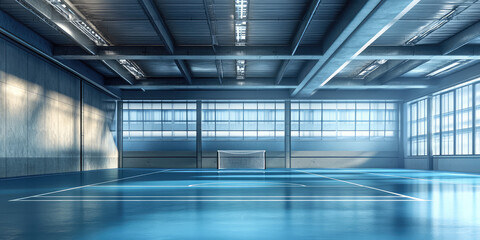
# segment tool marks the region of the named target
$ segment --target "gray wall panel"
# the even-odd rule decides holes
[[[80,146],[81,142],[80,125],[80,88],[81,80],[38,56],[27,51],[13,43],[0,38],[0,177],[7,177],[76,171],[80,170]],[[86,152],[93,157],[87,158],[88,169],[113,168],[117,166],[117,150],[109,123],[114,122],[115,112],[115,102],[98,90],[91,88],[88,94],[93,100],[89,109],[91,118],[87,125],[92,127],[87,134],[90,140],[86,140],[90,145]]]
[[[438,156],[434,158],[434,170],[447,171],[463,172],[476,173],[480,173],[480,164],[479,157],[477,156]]]
[[[32,93],[36,93],[41,95],[45,95],[45,94],[48,90],[49,89],[45,89],[46,69],[46,63],[39,58],[39,57],[32,55],[28,55],[28,91]]]
[[[6,158],[0,158],[0,178],[6,177]]]
[[[44,158],[36,157],[34,158],[28,158],[27,167],[28,168],[27,173],[29,175],[35,175],[44,174],[46,173],[45,166],[45,162]]]
[[[58,157],[46,157],[45,159],[44,157],[45,167],[45,173],[47,174],[52,173],[56,173],[60,172],[58,166]]]
[[[399,159],[389,158],[296,158],[292,157],[292,168],[399,168]]]
[[[217,158],[215,157],[206,157],[202,156],[202,168],[217,168]]]
[[[13,44],[7,42],[6,47],[6,55],[7,59],[6,64],[6,81],[8,85],[17,87],[22,89],[26,91],[28,87],[28,71],[26,71],[28,64],[28,57],[27,52],[19,48]]]
[[[6,91],[6,130],[5,134],[6,144],[6,158],[18,158],[27,157],[27,152],[28,148],[26,143],[28,142],[28,132],[27,128],[28,120],[27,122],[28,117],[26,109],[27,109],[27,91],[18,87],[7,84]],[[8,161],[7,164],[8,167]]]
[[[44,87],[45,91],[45,95],[49,98],[56,100],[58,100],[58,74],[60,70],[59,70],[51,64],[49,63],[45,63],[46,67],[45,73],[45,77],[44,81],[45,83]]]
[[[46,146],[45,141],[45,137],[48,133],[45,129],[45,121],[44,117],[45,107],[45,96],[41,95],[35,93],[29,92],[27,98],[28,98],[27,107],[28,122],[27,126],[28,136],[28,143],[27,141],[28,150],[27,157],[32,158],[44,158]]]
[[[167,158],[163,159],[149,158],[124,158],[124,167],[129,168],[127,167],[144,168],[196,168],[196,158],[185,158],[171,159]]]
[[[6,162],[6,177],[12,177],[28,175],[28,160],[27,158],[9,157]]]
[[[407,169],[412,169],[425,170],[429,170],[429,163],[428,158],[424,157],[426,158],[417,157],[419,158],[406,158],[404,159],[405,163],[404,167]]]
[[[59,116],[58,107],[58,101],[47,97],[46,100],[46,116],[45,114],[46,119],[45,121],[47,132],[45,140],[46,145],[45,149],[46,157],[51,158],[59,158],[58,151],[58,145],[59,141],[58,134]]]
[[[6,65],[6,42],[5,40],[0,38],[0,83],[5,83],[6,81],[5,73]]]
[[[83,92],[84,96],[83,108],[83,126],[84,144],[83,148],[84,164],[84,170],[90,170],[112,168],[118,168],[118,150],[114,138],[115,133],[111,131],[111,126],[115,126],[114,122],[116,114],[115,113],[115,103],[113,99],[88,84],[84,84]]]
[[[6,91],[6,87],[5,83],[1,82],[0,83],[0,159],[5,157],[5,151],[6,153],[5,146],[5,140],[6,120],[6,99],[5,95]]]

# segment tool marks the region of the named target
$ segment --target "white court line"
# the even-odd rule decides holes
[[[41,196],[38,198],[117,198],[115,197],[122,198],[183,198],[181,197],[188,198],[335,198],[333,197],[340,198],[395,198],[400,196],[90,196],[69,196],[63,195],[61,196]]]
[[[287,183],[277,182],[279,183],[271,182],[208,182],[210,183],[206,183],[192,184],[187,186],[190,187],[194,187],[210,185],[218,185],[228,183],[228,184],[243,183],[252,184],[259,183],[263,184],[268,183],[266,184],[282,185],[282,184],[294,186],[306,187],[306,185],[302,184],[291,183]],[[225,186],[226,185],[221,185],[221,187]],[[248,186],[253,186],[251,185],[245,185]],[[254,184],[253,187],[256,187]],[[237,186],[239,185],[235,185],[233,186]]]
[[[365,199],[260,199],[256,200],[250,199],[225,199],[221,200],[209,199],[186,199],[180,200],[158,199],[137,199],[123,199],[119,200],[109,199],[96,200],[92,199],[78,199],[74,200],[70,199],[64,199],[60,200],[50,199],[46,200],[40,199],[26,199],[22,200],[17,200],[24,202],[417,202],[420,200],[404,199],[373,199],[369,200]],[[427,200],[421,200],[424,201],[429,201]]]
[[[87,185],[79,186],[71,188],[64,189],[56,191],[49,192],[41,194],[34,195],[26,197],[19,198],[10,200],[8,201],[23,201],[29,198],[31,198],[43,196],[56,193],[62,192],[89,187],[98,185],[106,183],[114,182],[124,180],[140,177],[155,174],[165,172],[171,170],[169,169],[165,170],[163,170],[149,173],[128,177],[117,179],[101,182]]]
[[[296,170],[307,174],[309,174],[314,175],[329,179],[346,183],[358,186],[383,192],[399,196],[412,199],[418,201],[429,201],[427,200],[426,200],[418,198],[405,195],[389,191],[373,187],[363,185],[347,181],[334,178],[325,176],[323,175],[312,173],[300,170]]]
[[[447,182],[439,180],[424,179],[420,178],[407,177],[395,175],[383,174],[366,172],[364,173],[375,175],[392,177],[403,178],[408,179],[425,181],[442,183],[445,184],[460,185],[472,187],[480,187],[480,185],[465,184],[459,183],[455,183]]]
[[[336,187],[334,188],[343,187],[347,187],[345,186],[334,186],[336,185],[328,186],[307,186],[309,185],[301,186],[264,186],[242,185],[226,185],[216,186],[212,185],[202,186],[195,186],[181,185],[177,186],[159,185],[103,185],[101,186],[92,186],[95,188],[221,188],[225,187],[232,188],[300,188],[298,187],[305,188],[317,188]]]

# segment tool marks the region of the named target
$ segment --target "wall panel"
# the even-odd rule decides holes
[[[6,120],[5,122],[6,116],[6,112],[5,89],[6,85],[4,82],[0,81],[0,177],[5,177],[6,175],[6,154],[5,143],[6,145],[5,136],[5,132],[6,124],[5,126]],[[1,68],[1,62],[0,65],[0,74],[3,72]],[[1,57],[1,51],[0,52],[0,59]],[[1,45],[0,44],[0,48],[1,50]]]
[[[38,56],[0,37],[0,177],[10,177],[76,171],[80,171],[80,152],[81,136],[80,132],[81,118],[80,79]],[[92,149],[87,149],[89,154],[87,169],[117,168],[117,161],[118,157],[112,129],[115,115],[115,103],[100,91],[92,87],[88,91],[89,100],[95,99],[89,106],[92,119],[86,124],[93,127],[88,132],[89,142]]]
[[[114,99],[105,94],[88,84],[84,83],[83,88],[84,99],[83,106],[83,127],[84,143],[83,152],[84,160],[83,164],[84,170],[94,170],[99,169],[114,168],[118,167],[118,152],[114,137],[115,135],[116,124],[115,120],[116,116],[116,103]]]

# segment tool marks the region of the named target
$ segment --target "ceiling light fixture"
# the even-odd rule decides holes
[[[91,27],[87,24],[85,20],[81,19],[69,6],[60,0],[46,0],[53,8],[78,29],[84,34],[98,46],[107,46],[108,44],[106,40]]]
[[[374,61],[362,69],[357,75],[358,78],[363,79],[380,67],[380,66],[384,64],[389,60],[383,59],[382,60],[378,60]]]
[[[460,8],[457,6],[449,12],[439,19],[431,23],[425,27],[421,29],[421,31],[407,41],[406,40],[405,45],[409,46],[417,44],[420,41],[425,38],[429,35],[443,26],[460,13],[466,9],[465,7]]]
[[[96,46],[110,46],[109,42],[98,32],[97,32],[93,26],[80,16],[80,14],[77,14],[75,10],[63,1],[61,0],[45,0],[48,4],[52,6],[54,10],[64,17],[64,18],[79,30],[92,41],[94,42]],[[120,64],[137,79],[145,77],[145,75],[141,69],[132,61],[124,59],[118,60],[116,61]]]
[[[248,0],[235,0],[235,23],[234,28],[235,26],[235,46],[245,46],[247,37],[247,24],[248,4]],[[246,60],[236,60],[236,79],[241,80],[245,80],[246,64]]]
[[[426,77],[433,77],[440,74],[454,69],[459,67],[464,64],[468,62],[470,62],[470,60],[459,60],[442,67],[426,75]]]
[[[123,59],[118,60],[118,62],[127,70],[136,78],[138,79],[144,77],[145,75],[141,69],[133,62],[129,60]]]

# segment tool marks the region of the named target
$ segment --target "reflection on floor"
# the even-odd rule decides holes
[[[265,170],[163,169],[117,169],[74,173],[6,179],[0,181],[0,239],[224,239],[432,239],[480,239],[480,175],[443,172],[391,169],[273,169]]]

